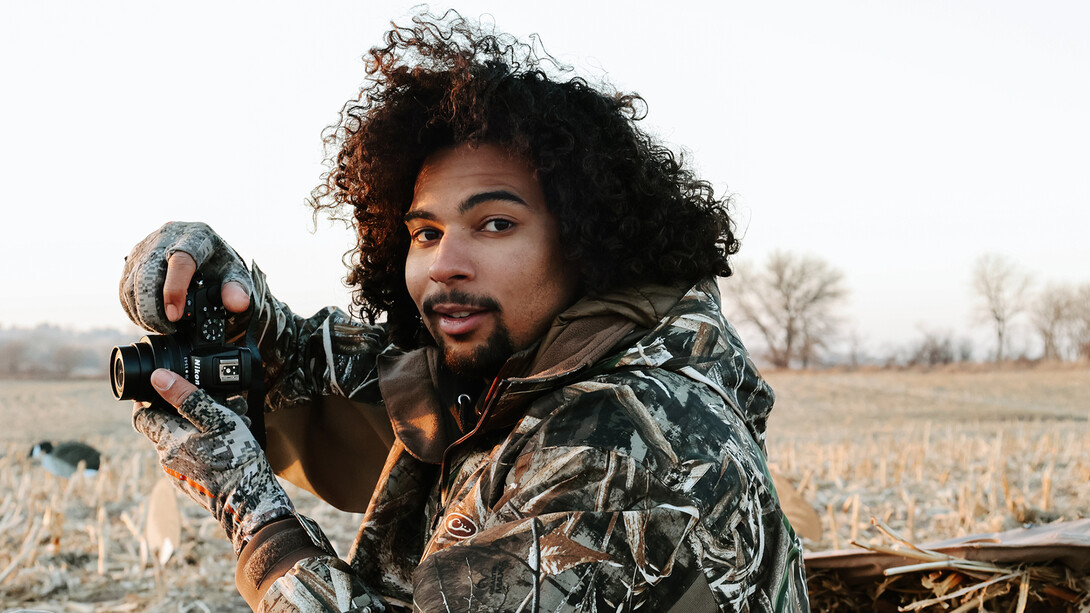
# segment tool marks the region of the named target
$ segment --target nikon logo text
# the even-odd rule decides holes
[[[200,382],[201,364],[202,360],[198,359],[193,359],[193,366],[194,384],[200,388]]]

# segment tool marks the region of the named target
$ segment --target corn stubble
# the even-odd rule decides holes
[[[972,535],[1005,531],[1090,516],[1090,427],[1087,422],[1090,393],[1090,367],[1045,364],[1036,367],[968,368],[925,371],[879,371],[827,373],[767,372],[778,397],[769,427],[769,456],[772,467],[787,477],[823,517],[822,539],[804,541],[808,552],[855,548],[919,558],[919,563],[888,570],[883,578],[863,583],[848,581],[834,571],[808,572],[808,582],[815,611],[1088,611],[1088,578],[1057,563],[1005,564],[982,568],[979,563],[920,553],[919,544]]]
[[[1090,393],[1090,366],[833,373],[766,372],[778,396],[769,426],[768,450],[771,468],[788,479],[821,517],[821,538],[804,542],[809,553],[837,548],[911,549],[916,544],[1090,515],[1090,429],[1087,422]],[[113,400],[104,382],[0,382],[0,514],[0,605],[77,612],[120,611],[248,611],[233,587],[233,555],[217,524],[195,505],[178,495],[180,538],[166,557],[161,543],[149,543],[148,510],[151,494],[162,475],[150,445],[129,426],[129,407]],[[975,566],[934,558],[913,560],[915,566],[859,586],[830,573],[810,573],[809,584],[815,611],[1085,611],[1086,580],[1055,564]],[[48,438],[85,440],[103,452],[103,469],[93,478],[60,479],[44,471],[25,455],[34,442]],[[342,513],[289,485],[300,511],[315,518],[329,533],[339,552],[347,553],[361,516]]]
[[[151,445],[129,425],[131,405],[113,400],[105,381],[61,382],[0,381],[0,450],[0,609],[21,608],[80,613],[115,612],[225,613],[250,611],[234,587],[234,555],[218,524],[183,495],[159,488],[153,505],[153,493],[164,478]],[[97,476],[64,479],[47,472],[27,455],[30,445],[44,439],[79,439],[101,450],[104,462]],[[342,513],[290,485],[288,490],[302,512],[315,518],[328,532],[338,551],[346,553],[362,516]],[[176,499],[177,507],[171,507],[169,495]]]

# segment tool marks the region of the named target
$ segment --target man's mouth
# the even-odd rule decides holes
[[[488,310],[480,309],[450,308],[442,304],[431,310],[437,316],[438,330],[444,334],[451,336],[459,336],[471,333],[481,325],[486,317]]]
[[[500,310],[495,300],[485,296],[474,296],[463,292],[456,291],[434,296],[424,302],[423,309],[426,315],[436,323],[435,332],[454,337],[470,334],[479,328],[487,319],[490,313],[494,313]]]

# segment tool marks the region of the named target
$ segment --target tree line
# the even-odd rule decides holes
[[[1042,358],[1048,360],[1067,360],[1090,359],[1090,283],[1076,284],[1050,282],[1035,291],[1035,278],[1008,257],[995,254],[985,254],[976,261],[973,271],[973,286],[983,303],[983,313],[993,326],[996,337],[995,361],[1003,361],[1007,356],[1010,323],[1027,316],[1042,344]]]
[[[106,378],[110,349],[115,345],[132,343],[140,334],[105,328],[87,331],[76,331],[51,324],[41,324],[30,328],[0,328],[0,378]]]
[[[762,342],[764,357],[776,368],[809,367],[822,363],[836,362],[859,365],[863,340],[855,333],[842,335],[844,319],[840,311],[849,293],[843,272],[819,257],[780,250],[772,252],[759,266],[738,265],[735,275],[724,288],[724,309],[733,321],[757,334]],[[996,344],[988,358],[997,362],[1010,360],[1011,326],[1021,320],[1029,320],[1042,348],[1039,358],[1047,360],[1090,360],[1090,283],[1075,284],[1050,283],[1038,289],[1035,277],[1018,266],[1010,257],[985,253],[972,264],[972,290],[977,301],[976,322],[989,327]],[[933,331],[923,331],[922,338],[877,361],[880,365],[934,365],[974,360],[973,340]],[[833,359],[830,354],[832,344],[846,344],[849,349]]]
[[[735,275],[725,283],[724,308],[732,322],[759,336],[764,346],[755,352],[776,368],[809,367],[832,363],[860,365],[864,340],[856,333],[843,334],[845,320],[841,310],[849,294],[843,272],[820,257],[775,250],[759,265],[738,264]],[[1040,358],[1047,360],[1090,360],[1090,283],[1077,284],[1049,283],[1039,287],[1035,277],[1007,256],[985,253],[972,264],[972,289],[977,299],[977,322],[990,328],[996,347],[987,357],[1000,363],[1011,358],[1011,328],[1018,321],[1028,321],[1041,344]],[[105,329],[77,332],[48,323],[31,328],[0,328],[0,378],[29,378],[106,377],[110,347],[132,342],[139,336],[139,332]],[[869,360],[880,365],[934,365],[974,360],[973,340],[933,331],[922,331],[922,337],[882,358]],[[838,355],[832,355],[833,345],[848,346]]]

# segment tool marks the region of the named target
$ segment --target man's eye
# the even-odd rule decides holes
[[[434,228],[421,228],[411,233],[411,238],[413,242],[420,242],[418,243],[428,242],[439,239],[441,237],[441,233]]]
[[[482,228],[486,231],[493,232],[503,232],[515,226],[514,222],[501,218],[489,219]]]

